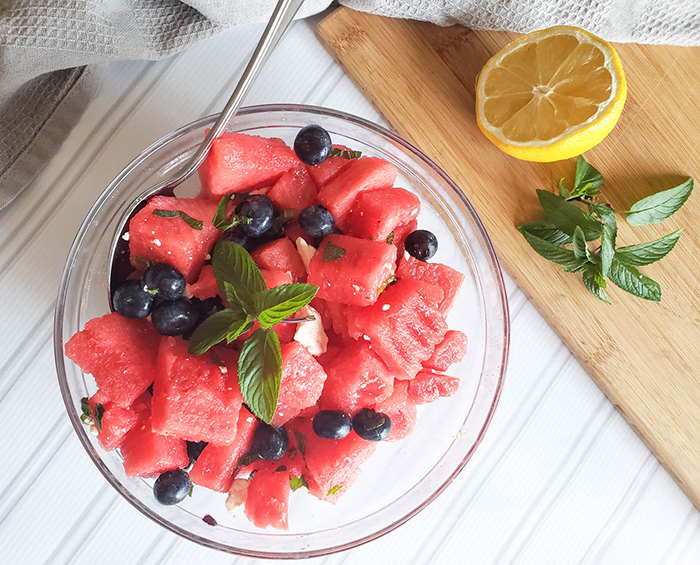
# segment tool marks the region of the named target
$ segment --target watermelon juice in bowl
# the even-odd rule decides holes
[[[480,441],[494,412],[503,381],[508,351],[509,327],[506,293],[497,260],[481,221],[465,197],[446,175],[421,152],[391,132],[365,120],[336,111],[316,107],[275,105],[243,108],[228,127],[228,131],[282,140],[291,147],[301,128],[316,123],[330,134],[333,144],[388,162],[399,171],[394,186],[408,190],[421,201],[416,227],[433,232],[439,243],[437,254],[429,261],[444,264],[465,275],[446,320],[450,330],[468,337],[467,355],[447,371],[459,385],[433,402],[417,406],[407,417],[416,419],[412,433],[398,441],[379,441],[369,458],[362,446],[348,456],[347,467],[358,465],[355,482],[340,494],[343,485],[334,485],[317,499],[304,488],[296,488],[289,496],[288,530],[257,528],[240,508],[227,512],[225,494],[195,485],[191,496],[170,507],[154,499],[154,479],[130,476],[125,470],[124,448],[108,451],[81,419],[86,407],[81,401],[97,393],[96,381],[66,356],[66,343],[91,320],[110,313],[109,256],[113,237],[121,217],[142,190],[167,176],[193,153],[216,118],[209,116],[173,132],[144,151],[115,178],[89,212],[71,248],[59,291],[55,322],[55,356],[61,390],[72,423],[90,457],[113,487],[136,508],[169,530],[198,543],[235,554],[275,558],[314,557],[354,547],[390,531],[420,511],[444,489],[468,461]],[[312,434],[310,420],[297,430],[289,428],[291,453],[301,461],[299,436],[309,435],[311,451],[324,442]],[[310,356],[296,341],[282,344],[282,361]],[[368,335],[382,322],[380,309],[374,313],[356,316]],[[201,188],[196,176],[175,189],[177,197],[193,197]],[[319,248],[326,259],[326,248],[346,247],[351,255],[351,241],[332,234]],[[187,353],[179,338],[168,338],[169,358],[182,359]],[[338,356],[363,346],[349,339],[336,348]],[[399,288],[412,289],[400,280],[395,284],[381,291],[389,301]],[[286,464],[268,472],[273,482],[280,483],[274,471],[296,479]],[[148,391],[132,403],[138,413],[140,402],[151,403]],[[325,465],[333,454],[318,453],[315,465]],[[411,425],[395,416],[394,431]],[[136,333],[134,352],[148,338]],[[131,438],[130,443],[142,452],[144,440]],[[238,420],[239,434],[254,418]],[[421,319],[406,319],[407,325],[422,324]],[[410,356],[413,346],[408,339],[405,354]],[[95,399],[86,413],[95,414]],[[187,461],[179,461],[174,467],[184,467]],[[230,370],[218,359],[224,373]],[[399,386],[408,391],[408,380]],[[283,459],[293,468],[294,459]],[[257,483],[266,474],[260,469]],[[352,432],[353,441],[364,442]],[[354,365],[355,356],[346,365]],[[356,226],[364,221],[358,216]]]

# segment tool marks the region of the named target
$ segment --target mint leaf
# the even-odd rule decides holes
[[[597,215],[603,223],[603,229],[601,237],[601,276],[604,278],[608,277],[612,261],[615,254],[615,250],[617,231],[617,224],[614,212],[608,205],[601,203],[589,204],[589,210]]]
[[[580,226],[583,231],[587,241],[592,241],[600,238],[602,231],[602,225],[600,221],[593,216],[567,200],[548,191],[542,190],[537,190],[539,200],[545,212],[547,222],[553,224],[559,229],[572,237],[576,226]]]
[[[582,273],[584,285],[593,295],[607,303],[611,304],[604,289],[605,284],[601,285],[600,283],[605,282],[600,272],[601,267],[599,264],[587,263]]]
[[[230,305],[238,303],[251,315],[255,309],[253,297],[257,292],[264,292],[267,288],[261,273],[248,252],[242,247],[234,242],[220,241],[214,249],[212,256],[212,263],[215,275],[221,294]]]
[[[94,422],[100,432],[103,430],[103,422],[104,410],[105,412],[104,406],[100,403],[95,404],[94,418]]]
[[[343,488],[343,485],[335,485],[327,492],[327,496],[331,496],[335,494]]]
[[[277,473],[287,471],[287,467],[284,465],[280,465],[280,466],[276,468],[274,472]]]
[[[571,196],[573,197],[577,192],[581,195],[593,195],[601,193],[597,188],[602,185],[604,181],[603,177],[600,172],[587,162],[582,155],[578,155],[574,185],[574,190]]]
[[[302,456],[305,456],[306,448],[306,440],[305,435],[300,432],[296,430],[294,431],[297,442],[297,447]]]
[[[591,256],[582,230],[578,225],[574,231],[572,244],[573,248],[573,252],[576,258],[583,261],[590,261]]]
[[[669,253],[675,246],[680,237],[682,230],[677,230],[659,239],[646,243],[630,246],[620,248],[616,250],[615,255],[623,264],[630,266],[644,266],[655,262],[661,259]]]
[[[302,487],[306,487],[308,490],[309,485],[304,476],[303,475],[299,477],[294,476],[290,477],[290,487],[293,492],[297,490]]]
[[[187,225],[193,229],[198,230],[203,230],[203,221],[194,219],[184,212],[179,210],[170,210],[156,209],[151,213],[154,215],[165,218],[170,218],[179,217],[183,219]]]
[[[289,208],[282,210],[275,215],[273,219],[272,226],[270,229],[271,233],[279,232],[286,223],[294,217],[295,208]]]
[[[637,226],[657,223],[668,218],[680,209],[687,200],[692,192],[694,179],[690,178],[682,184],[667,190],[662,191],[647,197],[635,203],[631,208],[627,216],[627,221],[630,225]]]
[[[361,157],[362,153],[359,151],[346,150],[334,147],[333,147],[330,153],[329,157],[341,157],[345,159],[353,159]]]
[[[655,281],[641,274],[634,266],[626,265],[616,257],[612,262],[609,277],[612,282],[622,289],[638,297],[657,302],[661,302],[661,289],[659,284]]]
[[[88,401],[88,397],[83,397],[81,400],[81,410],[82,414],[81,414],[80,418],[83,423],[91,423],[87,421],[91,419],[92,413],[92,409]]]
[[[395,276],[392,276],[381,286],[377,293],[377,296],[381,295],[384,290],[389,286],[398,280]]]
[[[242,467],[250,465],[261,458],[259,456],[256,452],[250,451],[242,455],[239,459],[232,473],[232,477],[236,475],[240,469]]]
[[[543,221],[537,221],[520,225],[516,228],[521,231],[525,231],[537,237],[558,245],[567,244],[571,243],[572,237],[557,228],[554,224]]]
[[[326,245],[324,249],[323,258],[324,261],[328,261],[337,260],[342,258],[346,256],[346,251],[344,248],[334,245],[329,241]]]
[[[564,183],[563,185],[564,178],[560,178],[557,183],[559,195],[564,198],[568,199],[571,195],[571,191],[564,187]]]
[[[253,219],[247,216],[235,215],[229,220],[226,217],[226,211],[227,205],[230,200],[232,195],[224,195],[220,200],[215,214],[212,221],[214,227],[222,231],[225,231],[239,224],[249,224]]]
[[[254,296],[254,302],[261,328],[270,328],[301,309],[311,301],[320,288],[313,285],[298,283],[292,283],[279,286],[267,290]]]
[[[130,261],[137,269],[145,271],[153,262],[153,261],[139,257],[134,255],[130,255]]]
[[[265,422],[269,424],[273,418],[277,405],[281,376],[281,352],[279,339],[275,331],[270,329],[258,329],[247,339],[242,347],[238,363],[239,384],[243,398],[253,414]]]
[[[238,304],[234,303],[231,308],[220,311],[213,314],[204,320],[196,329],[189,340],[189,353],[197,355],[201,355],[213,346],[224,340],[230,343],[245,331],[248,325],[252,320]]]
[[[566,249],[557,245],[535,236],[525,231],[520,231],[532,248],[545,258],[556,263],[570,268],[579,267],[585,263],[585,260],[578,258],[572,250]]]
[[[386,243],[391,244],[393,244],[395,237],[395,233],[393,230],[388,236],[386,240]]]

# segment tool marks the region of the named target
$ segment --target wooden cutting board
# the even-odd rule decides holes
[[[474,31],[459,26],[442,28],[425,23],[384,18],[339,8],[321,22],[317,30],[321,41],[392,126],[441,165],[467,195],[483,220],[505,269],[693,501],[700,509],[700,266],[700,194],[693,194],[680,213],[658,225],[632,228],[619,218],[618,246],[647,242],[682,227],[686,229],[673,252],[661,262],[640,269],[662,285],[662,304],[645,302],[614,287],[609,290],[612,306],[599,301],[586,291],[580,277],[567,274],[535,253],[513,226],[543,217],[534,189],[553,189],[561,176],[571,185],[576,160],[547,164],[521,162],[502,153],[479,132],[475,119],[475,80],[485,61],[517,35],[509,33]],[[628,45],[616,45],[628,78],[629,96],[621,118],[614,131],[585,157],[604,174],[603,196],[617,210],[625,210],[642,197],[677,184],[691,176],[700,182],[700,48]]]

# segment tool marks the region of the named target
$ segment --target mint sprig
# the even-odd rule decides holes
[[[213,226],[222,231],[225,231],[239,224],[249,224],[253,219],[247,216],[233,214],[230,218],[227,217],[226,210],[228,202],[231,200],[232,196],[227,194],[221,198],[218,205],[214,216],[212,220]]]
[[[179,210],[172,210],[156,209],[152,211],[153,216],[154,215],[165,218],[173,218],[180,217],[187,225],[193,229],[200,231],[203,229],[203,221],[195,219],[190,216],[183,211]]]
[[[601,173],[579,155],[573,190],[564,187],[563,178],[558,181],[558,195],[542,189],[536,192],[545,214],[544,220],[523,224],[517,227],[532,248],[545,258],[562,266],[564,271],[581,274],[585,286],[593,295],[606,302],[610,302],[605,291],[608,279],[622,289],[638,297],[657,302],[661,301],[661,289],[658,283],[640,272],[637,267],[654,263],[670,253],[678,241],[682,230],[678,230],[652,242],[617,248],[617,219],[610,205],[595,201],[604,180]],[[659,222],[669,217],[681,208],[692,192],[693,182],[691,178],[678,186],[649,196],[634,204],[626,215],[628,223],[635,226]],[[600,240],[599,246],[593,252],[587,243]]]
[[[238,373],[239,385],[245,402],[255,415],[269,424],[275,413],[281,377],[281,348],[277,333],[271,328],[308,304],[319,290],[317,286],[299,283],[283,285],[268,289],[261,272],[246,250],[234,242],[222,241],[217,244],[212,254],[212,266],[221,293],[230,306],[206,318],[195,330],[189,341],[189,352],[198,355],[207,352],[210,348],[224,340],[229,343],[252,328],[255,321],[261,326],[245,340],[238,362]],[[305,321],[304,317],[294,321]]]

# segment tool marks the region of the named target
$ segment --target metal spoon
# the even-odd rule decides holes
[[[229,122],[239,109],[244,98],[262,67],[292,21],[304,0],[279,0],[256,48],[232,95],[211,130],[193,156],[171,176],[142,192],[123,214],[114,235],[110,249],[110,264],[108,285],[110,294],[110,301],[116,287],[124,281],[130,270],[129,257],[129,244],[122,237],[128,229],[129,221],[155,195],[173,196],[175,188],[195,173],[206,157],[214,140],[224,133]]]

